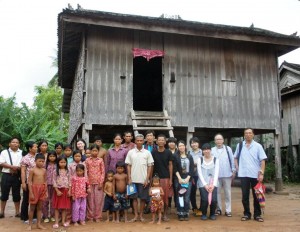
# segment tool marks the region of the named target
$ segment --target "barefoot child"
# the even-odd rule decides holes
[[[107,173],[107,181],[105,182],[104,191],[105,195],[106,193],[105,199],[103,211],[105,211],[107,215],[107,219],[106,222],[109,222],[109,213],[112,212],[113,218],[113,220],[111,221],[115,222],[115,214],[116,210],[114,206],[115,201],[114,200],[113,195],[114,197],[114,184],[113,186],[114,172],[111,170],[110,169]]]
[[[55,191],[54,191],[52,203],[55,210],[55,223],[53,226],[54,229],[57,229],[59,226],[58,221],[59,223],[59,210],[61,210],[61,215],[62,223],[64,227],[68,227],[70,222],[66,222],[66,210],[71,208],[71,203],[70,199],[71,187],[71,182],[70,182],[68,170],[67,165],[67,159],[65,156],[61,156],[57,158],[57,163],[56,172],[54,172],[53,177],[53,187]]]
[[[68,144],[67,143],[64,147],[64,151],[63,154],[67,159],[68,164],[72,163],[73,162],[73,158],[72,153],[73,155],[72,145]]]
[[[28,181],[29,195],[30,210],[29,215],[29,226],[27,230],[31,230],[32,228],[32,224],[33,216],[35,209],[36,207],[37,209],[37,228],[40,229],[47,229],[41,225],[42,212],[42,208],[43,202],[47,197],[47,191],[46,170],[42,167],[44,167],[45,160],[45,156],[42,154],[36,154],[35,159],[36,167],[30,170],[29,175]]]
[[[159,177],[155,175],[152,179],[152,184],[150,189],[149,190],[149,194],[151,198],[151,207],[150,207],[152,214],[152,220],[153,221],[149,222],[153,224],[155,221],[155,215],[158,214],[158,220],[157,224],[161,224],[162,215],[162,211],[164,208],[164,203],[162,199],[162,196],[164,196],[164,193],[162,188],[160,185],[160,179]]]
[[[86,199],[87,195],[90,191],[88,180],[84,173],[85,173],[85,166],[82,164],[78,164],[76,167],[76,173],[77,174],[72,177],[72,186],[71,191],[73,203],[72,206],[72,221],[74,222],[74,226],[78,226],[78,221],[79,221],[81,225],[85,225],[86,209]]]
[[[53,222],[55,221],[54,214],[54,208],[53,208],[51,203],[50,203],[52,200],[54,191],[53,186],[53,173],[55,173],[56,168],[57,154],[55,151],[53,152],[48,153],[46,164],[46,172],[47,182],[48,196],[46,200],[44,201],[43,206],[43,213],[44,223],[49,223],[51,219],[52,223]],[[50,206],[50,220],[49,217],[49,204]]]
[[[102,158],[98,158],[99,149],[98,145],[95,144],[90,147],[91,153],[91,157],[86,159],[85,163],[86,165],[87,171],[87,175],[90,185],[91,191],[92,192],[88,194],[87,203],[88,203],[87,210],[87,219],[90,220],[95,220],[95,222],[99,222],[102,217],[102,210],[101,206],[103,202],[103,185],[105,174],[105,170],[104,163]]]
[[[114,200],[116,200],[120,203],[121,207],[120,210],[123,211],[124,211],[124,219],[125,223],[128,222],[127,219],[127,211],[130,207],[130,203],[128,198],[126,194],[126,186],[128,181],[128,177],[127,174],[124,173],[126,166],[125,162],[121,161],[118,161],[116,165],[116,169],[117,173],[114,176],[114,187],[115,189]],[[119,222],[119,211],[117,211],[116,214],[116,221]]]
[[[83,164],[85,166],[85,163],[80,160],[82,160],[82,156],[79,150],[74,150],[73,155],[73,162],[69,163],[68,162],[68,167],[70,178],[71,180],[73,176],[76,176],[76,168],[78,164]],[[84,171],[84,176],[87,177],[87,174],[86,167],[85,167]]]

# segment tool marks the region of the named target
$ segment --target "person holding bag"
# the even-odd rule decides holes
[[[19,139],[13,136],[10,140],[8,149],[1,152],[0,159],[0,166],[4,167],[2,168],[1,188],[1,207],[0,218],[5,218],[5,211],[6,203],[9,197],[10,188],[12,191],[13,201],[15,205],[15,217],[20,217],[20,202],[21,198],[20,191],[21,186],[20,173],[20,165],[22,157],[22,150],[19,149],[20,143]]]
[[[189,221],[190,197],[192,182],[192,177],[194,170],[194,164],[193,157],[189,154],[187,154],[186,149],[186,145],[184,141],[180,140],[178,143],[178,149],[179,153],[176,156],[174,160],[174,171],[176,175],[176,177],[174,181],[175,187],[179,194],[178,194],[176,203],[177,207],[177,210],[178,220],[183,221]]]

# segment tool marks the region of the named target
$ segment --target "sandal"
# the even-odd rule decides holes
[[[231,212],[225,212],[225,216],[229,217],[233,217],[232,216]]]
[[[66,222],[62,225],[65,227],[69,227],[70,226],[69,222]]]
[[[249,216],[245,215],[242,217],[241,216],[241,221],[246,221],[250,220]]]
[[[59,225],[58,224],[54,224],[52,227],[54,228],[52,229],[58,229],[59,227]]]
[[[162,220],[163,221],[167,222],[171,220],[167,217],[163,217]]]
[[[264,219],[260,216],[258,216],[253,219],[256,220],[258,222],[264,222]]]
[[[137,222],[137,219],[135,218],[132,219],[127,222],[132,223]]]
[[[218,215],[222,215],[222,211],[219,209],[218,209],[215,211],[215,215],[218,216]]]

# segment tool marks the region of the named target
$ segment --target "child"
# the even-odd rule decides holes
[[[83,164],[85,167],[85,164],[80,160],[82,160],[82,156],[80,151],[79,150],[75,150],[73,153],[73,162],[68,164],[70,165],[68,166],[70,178],[72,179],[73,176],[76,176],[76,168],[78,164]],[[86,168],[85,169],[84,176],[87,177]]]
[[[68,164],[72,163],[73,161],[73,159],[72,152],[73,154],[72,147],[70,144],[68,144],[64,146],[64,154],[63,154],[67,159]]]
[[[123,173],[125,172],[126,165],[125,162],[121,161],[118,161],[116,165],[116,169],[117,173],[114,176],[114,187],[115,189],[114,200],[116,200],[120,203],[121,207],[120,210],[124,211],[124,221],[127,222],[127,211],[130,207],[130,203],[127,197],[126,192],[126,186],[128,181],[128,177],[127,174]],[[119,222],[119,211],[117,211],[116,214],[116,221]]]
[[[54,192],[53,185],[53,175],[56,171],[56,167],[57,153],[54,151],[53,151],[48,154],[46,162],[46,174],[47,180],[48,198],[44,201],[43,206],[43,215],[44,221],[45,223],[49,223],[50,220],[53,222],[55,221],[54,214],[54,209],[52,206],[52,204],[50,204],[50,219],[49,218],[49,204],[52,200],[53,196],[53,190]]]
[[[57,155],[57,156],[61,156],[63,151],[63,144],[60,142],[59,142],[54,145],[55,151]]]
[[[72,206],[72,221],[74,222],[74,226],[78,226],[78,221],[79,221],[81,225],[85,225],[86,209],[86,200],[87,192],[90,193],[90,189],[87,177],[84,175],[85,171],[85,166],[82,164],[77,164],[76,169],[76,173],[77,174],[72,177],[72,186],[71,191],[73,203]],[[81,160],[81,155],[80,158]]]
[[[68,173],[67,163],[67,159],[65,156],[61,156],[57,158],[57,162],[56,171],[53,175],[53,187],[55,191],[53,197],[53,207],[55,210],[55,222],[56,222],[53,226],[54,229],[56,229],[60,226],[58,224],[59,210],[61,210],[62,218],[61,216],[63,226],[68,227],[70,222],[66,222],[66,210],[70,208],[71,202],[70,200],[71,184]]]
[[[157,224],[161,224],[162,215],[162,211],[164,208],[164,203],[162,199],[162,197],[164,194],[162,187],[160,187],[160,181],[159,177],[155,175],[152,179],[152,184],[150,189],[149,190],[149,194],[151,198],[151,205],[150,207],[152,215],[152,221],[149,223],[153,224],[155,221],[155,216],[158,212],[158,220]]]
[[[85,152],[86,158],[92,157],[91,156],[91,151],[88,147],[88,149],[86,149],[86,154]]]
[[[48,142],[45,140],[41,140],[38,144],[38,152],[44,155],[45,156],[45,160],[47,159],[48,151],[47,153],[48,149]],[[45,166],[45,161],[44,164]]]
[[[43,154],[36,154],[35,159],[36,167],[30,170],[29,175],[28,181],[29,193],[29,201],[30,205],[29,220],[29,227],[26,229],[31,231],[32,227],[33,216],[35,209],[36,207],[37,209],[37,228],[40,229],[47,229],[41,225],[42,207],[43,202],[47,197],[47,189],[46,184],[47,186],[46,177],[46,171],[44,168],[45,158]]]
[[[99,150],[99,146],[95,144],[94,144],[90,147],[91,153],[91,157],[86,159],[85,163],[86,165],[87,171],[87,175],[90,185],[91,192],[88,194],[87,203],[88,201],[87,214],[87,219],[90,220],[94,220],[98,223],[102,217],[102,210],[101,206],[103,201],[103,184],[105,175],[105,171],[103,159],[98,157]]]
[[[211,152],[211,148],[210,144],[206,143],[202,146],[203,156],[198,160],[197,169],[199,175],[200,181],[201,204],[201,209],[202,213],[201,220],[207,220],[207,209],[210,204],[210,220],[216,220],[215,212],[217,203],[217,187],[218,183],[219,163],[219,159],[212,156]],[[208,201],[209,194],[211,194],[211,202]]]
[[[107,173],[107,180],[104,187],[104,193],[106,194],[105,199],[103,211],[106,211],[107,215],[107,219],[106,222],[109,222],[109,213],[112,212],[113,216],[113,220],[111,221],[115,222],[115,213],[116,209],[114,206],[115,202],[113,197],[114,195],[114,188],[113,184],[114,176],[114,172],[111,170],[110,169]]]

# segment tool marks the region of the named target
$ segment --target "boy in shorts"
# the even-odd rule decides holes
[[[126,191],[126,186],[128,181],[128,177],[127,174],[123,173],[125,172],[126,165],[125,162],[121,161],[118,161],[116,165],[116,172],[117,172],[114,176],[114,188],[115,190],[114,199],[120,203],[120,210],[123,211],[124,211],[124,219],[125,223],[128,222],[127,219],[127,211],[130,207],[130,203],[127,196]],[[116,219],[118,223],[119,221],[119,211],[117,211],[117,215]]]
[[[109,222],[109,213],[111,212],[113,216],[112,222],[115,222],[115,208],[114,204],[115,202],[113,196],[114,196],[113,192],[114,192],[113,182],[114,176],[114,172],[111,170],[110,169],[107,173],[107,180],[105,183],[104,188],[105,198],[103,211],[106,212],[107,216],[107,218],[106,222]]]
[[[30,210],[29,215],[29,225],[27,229],[28,230],[32,230],[32,226],[33,216],[35,209],[36,207],[37,209],[37,228],[40,229],[47,229],[41,225],[42,209],[43,203],[47,198],[47,184],[46,171],[44,167],[45,160],[45,156],[42,154],[36,154],[35,159],[36,167],[30,170],[29,175],[28,181],[29,195]]]

